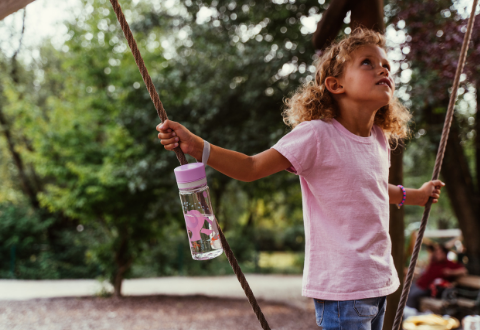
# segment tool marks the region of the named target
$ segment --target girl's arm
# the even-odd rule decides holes
[[[208,165],[228,176],[241,181],[253,181],[286,169],[292,166],[288,159],[274,149],[270,149],[254,156],[248,156],[244,154],[211,145],[210,157],[208,159]],[[157,126],[158,136],[166,150],[172,150],[179,145],[185,154],[189,154],[198,161],[201,161],[203,149],[203,139],[192,133],[182,125],[171,120],[167,120],[162,124]]]
[[[437,203],[440,196],[441,188],[446,185],[439,180],[435,180],[424,183],[421,188],[417,189],[405,188],[406,192],[406,197],[405,204],[414,205],[425,206],[425,205],[430,197],[434,198],[433,199],[433,203]],[[389,196],[390,204],[398,204],[402,201],[403,195],[401,188],[395,185],[389,184],[388,190]]]

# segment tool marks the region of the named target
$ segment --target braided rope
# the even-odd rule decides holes
[[[473,24],[475,19],[475,11],[477,6],[478,0],[474,0],[471,15],[469,19],[468,25],[460,53],[459,63],[457,67],[451,94],[440,143],[432,176],[432,180],[437,180],[439,176],[445,152],[448,137],[453,117],[460,77],[464,67],[466,59],[473,28]],[[401,322],[403,317],[403,313],[413,279],[413,274],[418,257],[431,208],[432,204],[432,198],[430,198],[425,207],[418,234],[415,244],[407,275],[404,285],[400,301],[397,310],[392,330],[400,330]]]
[[[132,33],[123,13],[117,0],[110,0],[111,3],[118,20],[126,38],[142,77],[145,84],[156,109],[158,115],[162,122],[166,121],[168,117],[150,76]],[[174,151],[181,165],[187,164],[188,162],[180,147],[176,147]]]
[[[135,40],[120,6],[117,0],[110,0],[115,13],[132,52],[136,63],[152,100],[159,116],[162,122],[168,119],[166,112],[161,101],[146,67]],[[246,279],[217,221],[217,226],[219,230],[219,235],[223,246],[224,252],[246,295],[249,302],[261,325],[264,330],[271,330]],[[185,156],[180,147],[174,149],[181,166],[188,163]],[[207,205],[204,201],[202,196],[200,193],[199,199],[204,202],[201,204]]]
[[[244,291],[247,298],[263,329],[270,330],[269,325],[264,316],[248,283],[234,255],[217,221],[217,225],[219,232],[220,239],[226,256],[234,272]]]

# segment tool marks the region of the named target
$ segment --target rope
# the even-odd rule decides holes
[[[247,298],[263,329],[270,330],[269,325],[264,316],[248,283],[228,243],[217,221],[217,225],[219,232],[220,239],[226,256],[244,291]]]
[[[115,13],[123,31],[131,50],[142,77],[152,100],[157,111],[157,113],[162,122],[166,121],[168,117],[161,101],[146,67],[135,40],[119,4],[117,0],[110,0]],[[187,164],[188,162],[180,147],[176,147],[174,151],[181,165]]]
[[[159,116],[162,122],[168,119],[166,112],[161,101],[149,74],[132,33],[119,4],[117,0],[110,0],[115,13],[132,52],[136,63],[152,100]],[[249,302],[261,325],[264,330],[271,330],[265,318],[247,281],[217,221],[217,226],[219,230],[219,235],[223,246],[224,252],[246,295]],[[174,149],[181,166],[188,163],[185,156],[180,147]],[[203,197],[200,193],[200,200],[204,202]]]
[[[464,39],[460,54],[459,63],[457,67],[449,103],[436,160],[432,177],[432,181],[438,179],[444,156],[448,137],[453,118],[454,110],[459,84],[460,76],[464,68],[472,32],[475,18],[475,11],[477,6],[478,0],[474,0],[471,15],[469,19],[467,30]],[[432,198],[430,198],[425,207],[414,249],[408,271],[401,297],[397,310],[392,330],[400,330],[401,323],[403,316],[403,312],[412,282],[415,267],[418,257],[432,204]]]

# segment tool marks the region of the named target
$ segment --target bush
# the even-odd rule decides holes
[[[92,263],[87,263],[85,258],[87,249],[86,243],[81,238],[87,234],[76,230],[77,224],[67,221],[56,215],[43,215],[27,207],[22,207],[8,203],[0,204],[0,278],[39,279],[84,278],[92,278],[98,275],[98,266]]]

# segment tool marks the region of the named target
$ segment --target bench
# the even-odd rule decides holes
[[[478,296],[480,288],[480,276],[468,275],[459,278],[454,282],[455,288],[455,296],[445,297],[442,299],[427,297],[420,298],[420,305],[419,307],[421,312],[429,311],[440,315],[447,314],[452,315],[454,309],[463,311],[467,313],[476,309],[479,308]]]

